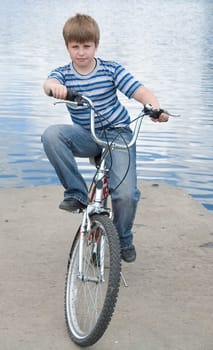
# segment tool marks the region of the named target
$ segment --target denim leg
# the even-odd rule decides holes
[[[113,221],[118,231],[120,239],[121,244],[121,248],[125,248],[131,246],[133,241],[133,235],[132,228],[136,212],[137,204],[140,198],[140,193],[137,187],[136,162],[136,147],[134,144],[129,150],[129,154],[127,150],[113,150],[110,156],[108,156],[107,164],[110,171],[110,181],[109,179],[110,188],[112,191],[112,195]],[[127,143],[131,139],[132,135],[130,130],[125,130],[122,134]],[[110,132],[108,137],[110,140],[117,131],[113,131],[110,136]],[[118,137],[115,141],[123,144],[122,138]],[[129,169],[127,173],[125,179],[124,177],[128,167],[129,163]],[[123,182],[120,184],[121,180]]]
[[[88,204],[88,192],[86,184],[78,169],[75,157],[89,157],[98,155],[101,149],[93,140],[89,131],[77,125],[53,125],[48,128],[42,136],[42,140],[45,152],[49,160],[53,166],[65,190],[64,194],[65,198],[74,198],[80,201],[84,204]],[[107,160],[107,165],[110,170],[110,176],[109,185],[112,190],[113,221],[119,233],[121,245],[121,248],[131,246],[133,238],[132,228],[135,216],[137,204],[140,197],[140,193],[137,188],[136,163],[136,148],[134,145],[129,151],[125,150],[113,150]],[[123,129],[122,137],[118,135],[118,130],[113,129],[107,132],[107,139],[110,141],[116,137],[116,142],[123,143],[123,137],[128,143],[132,137],[130,129]],[[100,138],[105,137],[105,133],[98,132]],[[129,163],[129,169],[126,175],[126,172]]]
[[[92,139],[89,131],[75,124],[73,125],[53,125],[47,128],[43,134],[42,137],[43,146],[46,154],[50,162],[53,166],[61,183],[65,189],[64,194],[64,198],[75,198],[84,204],[88,204],[88,191],[87,186],[82,176],[79,172],[75,157],[87,157],[99,155],[101,149]]]

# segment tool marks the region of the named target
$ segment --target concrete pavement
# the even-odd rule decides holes
[[[164,184],[155,184],[144,182],[139,184],[143,191],[134,226],[137,251],[137,261],[132,264],[123,264],[123,271],[129,285],[128,289],[121,285],[117,307],[108,329],[101,340],[90,349],[99,350],[213,350],[213,213],[208,211],[180,189]],[[75,232],[81,217],[58,210],[58,204],[63,196],[62,188],[55,186],[43,186],[18,189],[0,189],[0,223],[1,227],[0,242],[0,312],[1,316],[0,327],[0,350],[62,350],[79,349],[70,340],[66,331],[64,319],[64,283],[68,253]]]

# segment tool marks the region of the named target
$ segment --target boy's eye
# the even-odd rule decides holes
[[[79,49],[80,48],[79,45],[72,45],[71,48],[74,49]],[[86,44],[82,46],[85,48],[89,48],[92,46],[88,44]]]
[[[93,47],[94,44],[92,43],[88,43],[88,42],[86,43],[71,43],[68,45],[70,49],[75,50],[85,49],[85,50],[89,49],[88,50]]]

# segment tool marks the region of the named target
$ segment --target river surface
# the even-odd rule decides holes
[[[101,41],[97,56],[118,61],[125,66],[140,80],[156,94],[163,107],[172,113],[181,114],[180,118],[170,118],[169,123],[156,124],[148,120],[144,120],[138,141],[137,161],[139,178],[154,182],[165,182],[182,188],[209,209],[213,211],[213,34],[213,0],[110,0],[76,1],[34,0],[9,0],[0,2],[0,72],[1,76],[0,93],[0,187],[24,187],[38,185],[59,184],[55,174],[44,154],[40,140],[43,130],[50,124],[71,122],[64,106],[53,106],[53,100],[43,95],[42,84],[51,69],[69,63],[69,58],[64,45],[61,31],[66,18],[78,12],[91,14],[99,23],[101,31]],[[121,97],[133,118],[140,112],[140,105],[128,99]],[[91,179],[93,170],[86,160],[79,160],[79,165],[86,179]]]

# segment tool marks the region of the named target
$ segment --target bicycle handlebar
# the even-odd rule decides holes
[[[80,94],[74,90],[68,90],[66,100],[60,100],[53,103],[56,104],[64,103],[68,105],[75,106],[85,106],[90,108],[90,121],[91,131],[92,137],[96,143],[104,147],[108,147],[109,145],[107,141],[102,140],[96,135],[95,126],[95,109],[92,100],[85,96]],[[152,118],[159,118],[162,112],[168,113],[161,109],[155,111],[150,104],[145,104],[144,107],[137,117],[135,126],[133,131],[133,135],[131,141],[127,144],[119,144],[114,142],[110,143],[111,147],[119,149],[125,149],[134,145],[137,139],[142,121],[144,116],[149,116]],[[48,95],[52,96],[51,90]]]

